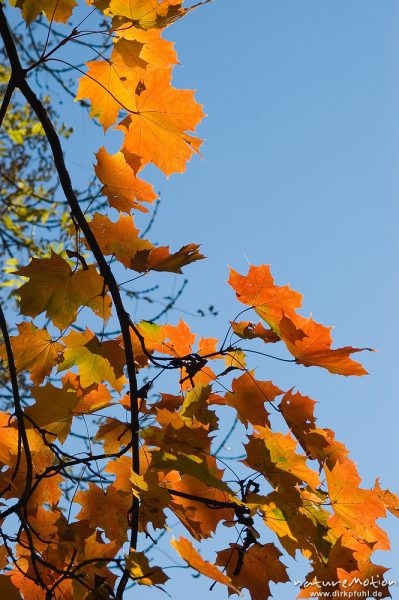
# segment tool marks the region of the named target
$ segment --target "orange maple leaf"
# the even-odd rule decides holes
[[[263,545],[259,544],[252,545],[249,549],[245,550],[239,545],[230,543],[230,547],[217,553],[217,559],[216,564],[223,567],[234,585],[239,590],[246,588],[249,590],[252,600],[267,600],[270,596],[270,582],[279,583],[290,581],[285,566],[280,560],[281,553],[273,543]],[[233,593],[240,593],[229,590],[229,596]]]
[[[171,544],[182,558],[186,561],[188,565],[200,573],[216,581],[225,585],[229,588],[233,590],[233,593],[238,593],[238,591],[232,583],[230,577],[221,572],[217,567],[209,562],[204,560],[192,545],[190,541],[183,537],[178,540],[172,539]]]
[[[271,426],[268,418],[269,414],[265,407],[265,403],[271,402],[279,395],[284,393],[270,381],[260,381],[255,379],[253,370],[233,380],[232,385],[232,392],[226,393],[225,397],[226,403],[236,409],[238,416],[242,423],[248,427],[249,424],[263,426]]]
[[[247,276],[242,276],[231,268],[228,283],[232,286],[236,293],[238,300],[244,304],[251,307],[269,324],[273,331],[279,335],[279,324],[284,314],[290,314],[302,306],[302,295],[288,286],[276,286],[273,278],[271,274],[269,265],[253,266],[251,264]]]
[[[111,206],[122,212],[128,213],[133,209],[137,209],[146,213],[148,209],[142,205],[142,201],[151,203],[157,197],[152,187],[149,183],[137,178],[133,170],[126,161],[125,156],[120,152],[110,155],[103,146],[96,154],[97,160],[97,164],[95,168],[96,173],[103,186],[102,193],[107,196]]]
[[[229,282],[235,291],[239,301],[254,309],[270,326],[275,334],[282,339],[297,363],[306,366],[319,366],[325,368],[332,373],[343,375],[363,375],[368,373],[360,364],[350,358],[350,354],[366,350],[373,350],[369,348],[356,348],[348,347],[332,349],[331,327],[326,327],[314,321],[311,317],[307,319],[296,312],[302,303],[302,295],[287,286],[276,286],[270,272],[270,265],[250,266],[248,274],[244,277],[231,269]]]
[[[326,478],[330,500],[334,513],[328,521],[331,528],[340,531],[342,527],[356,534],[362,539],[369,543],[374,544],[374,548],[389,549],[389,543],[385,532],[377,525],[376,520],[386,515],[386,509],[378,494],[378,491],[362,489],[359,486],[361,480],[355,465],[350,460],[342,463],[337,462],[332,469],[325,467]]]
[[[117,128],[123,130],[125,137],[124,147],[130,152],[138,155],[143,158],[144,163],[152,162],[157,166],[167,175],[184,172],[187,162],[193,154],[199,150],[202,141],[188,132],[193,132],[204,116],[202,108],[194,99],[194,91],[176,89],[171,86],[171,71],[167,69],[157,69],[147,72],[139,89],[140,93],[135,95],[135,108],[120,124]]]
[[[298,315],[290,317],[284,315],[280,322],[280,336],[285,343],[288,349],[295,358],[297,363],[306,366],[317,366],[325,368],[332,373],[348,376],[353,375],[360,376],[368,373],[361,364],[350,358],[350,354],[367,350],[374,351],[372,348],[360,348],[346,347],[335,349],[331,348],[332,342],[331,331],[332,327],[326,327],[321,324],[314,321],[311,317],[307,319]]]
[[[40,384],[46,376],[50,374],[55,365],[59,363],[62,359],[62,353],[65,347],[62,343],[53,341],[47,329],[40,329],[30,322],[23,322],[17,325],[19,334],[11,337],[11,342],[16,368],[18,372],[25,370],[29,371],[31,380],[36,384]],[[4,343],[0,347],[0,358],[7,361],[7,353]]]

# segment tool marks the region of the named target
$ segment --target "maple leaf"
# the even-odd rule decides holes
[[[234,586],[240,590],[244,588],[249,590],[252,600],[266,600],[271,597],[270,588],[270,582],[277,583],[283,583],[289,581],[285,566],[280,560],[281,553],[273,543],[263,545],[259,544],[252,545],[249,549],[245,550],[242,546],[235,544],[230,544],[230,548],[218,552],[216,564],[223,567],[230,578]],[[240,592],[229,590],[229,595]]]
[[[73,270],[67,261],[52,251],[50,258],[39,259],[33,258],[28,266],[20,268],[15,274],[29,278],[28,282],[24,283],[18,290],[20,297],[20,309],[23,314],[34,317],[45,311],[47,317],[51,319],[56,327],[63,329],[75,321],[79,307],[87,306],[98,316],[106,320],[111,316],[111,300],[109,294],[104,294],[104,279],[98,274],[94,265],[90,265],[87,269]]]
[[[134,225],[132,217],[125,215],[121,215],[116,223],[96,212],[90,224],[92,230],[98,240],[104,254],[108,255],[113,254],[125,267],[133,269],[139,272],[145,272],[151,270],[181,273],[181,267],[204,258],[198,251],[198,245],[190,244],[182,248],[176,253],[170,255],[168,246],[155,248],[152,243],[139,237],[139,232]]]
[[[128,25],[146,30],[153,28],[157,28],[161,29],[166,27],[198,7],[211,1],[212,0],[204,0],[188,8],[182,8],[183,0],[131,0],[128,4],[122,0],[106,0],[106,14],[124,19],[128,19],[131,23]]]
[[[256,426],[256,434],[249,436],[249,442],[246,447],[247,451],[247,456],[245,463],[259,472],[263,473],[266,478],[275,486],[287,484],[292,476],[299,481],[304,481],[313,489],[317,488],[320,484],[320,480],[318,474],[306,465],[306,456],[296,453],[296,442],[289,433],[285,435],[271,430],[265,427]]]
[[[0,569],[3,571],[7,564],[8,560],[7,561],[8,555],[8,554],[6,546],[2,545],[0,547]]]
[[[108,197],[110,205],[120,211],[128,213],[134,208],[147,213],[148,209],[143,206],[141,202],[146,202],[151,203],[157,197],[151,185],[143,180],[137,178],[133,170],[126,161],[125,156],[120,152],[110,155],[103,146],[96,154],[97,160],[97,164],[95,168],[96,173],[103,186],[102,193]]]
[[[373,564],[370,560],[370,556],[373,550],[370,545],[358,540],[346,533],[333,543],[326,557],[313,558],[312,562],[314,570],[306,576],[306,586],[300,591],[299,598],[315,597],[322,592],[328,597],[332,597],[332,590],[335,590],[335,597],[345,596],[348,592],[348,586],[354,595],[372,597],[373,595],[382,598],[391,597],[385,578],[386,568]],[[315,580],[319,582],[318,585],[312,584]]]
[[[183,537],[178,540],[172,539],[171,544],[182,558],[187,562],[187,564],[198,572],[224,585],[233,590],[233,593],[238,593],[238,591],[232,584],[230,577],[221,572],[217,567],[209,562],[204,560],[192,545],[190,541]]]
[[[126,379],[123,373],[125,359],[125,355],[123,350],[115,340],[109,340],[104,342],[100,342],[96,335],[87,328],[84,332],[72,331],[61,340],[65,343],[64,358],[63,362],[58,365],[58,371],[62,371],[70,368],[74,366],[78,366],[81,386],[86,388],[94,384],[106,381],[119,393],[122,389]]]
[[[128,530],[128,515],[131,505],[131,495],[118,490],[112,485],[108,486],[105,490],[93,483],[89,483],[89,490],[78,492],[75,497],[76,502],[82,505],[82,509],[75,518],[80,519],[87,519],[92,527],[98,527],[104,530],[105,534],[109,540],[122,544],[126,541]]]
[[[119,113],[122,109],[129,114],[118,126],[125,134],[125,142],[121,152],[141,157],[141,166],[150,162],[154,163],[167,175],[185,170],[186,164],[194,152],[198,152],[202,141],[188,133],[193,131],[204,116],[201,106],[194,99],[194,92],[189,90],[179,90],[171,86],[171,70],[163,68],[144,71],[140,68],[129,67],[115,45],[110,61],[89,61],[87,74],[81,78],[76,100],[89,99],[91,103],[91,116],[96,117],[106,130],[116,122]]]
[[[129,554],[126,558],[126,567],[129,571],[131,578],[140,585],[155,586],[161,585],[166,582],[169,578],[162,570],[159,566],[150,566],[148,559],[143,552],[137,552],[131,548]]]
[[[153,69],[153,67],[169,67],[178,63],[177,55],[174,49],[174,44],[162,37],[160,31],[154,29],[145,31],[132,27],[130,22],[120,26],[116,29],[115,34],[119,39],[116,43],[116,49],[122,57],[126,65],[131,67],[142,66],[145,70],[150,64]],[[121,40],[128,41],[135,46],[121,46]]]
[[[31,454],[30,458],[34,475],[39,476],[30,494],[29,500],[25,506],[27,515],[36,515],[39,506],[45,504],[55,507],[61,498],[61,490],[59,486],[63,480],[62,476],[55,473],[51,477],[39,479],[44,470],[54,464],[54,455],[44,441],[41,433],[32,428],[32,424],[26,415],[26,432]],[[2,495],[4,499],[19,498],[23,495],[26,485],[28,467],[25,455],[20,453],[18,439],[18,429],[13,427],[13,423],[9,417],[6,424],[1,418],[0,423],[5,424],[1,427],[0,462],[10,466],[0,474],[0,478],[2,489]]]
[[[119,549],[117,544],[113,542],[109,543],[103,542],[98,531],[97,531],[82,540],[81,538],[79,541],[80,542],[77,556],[81,560],[89,559],[93,560],[95,558],[103,559],[105,557],[111,557],[116,555]]]
[[[367,542],[374,544],[374,548],[386,549],[389,545],[385,532],[376,524],[376,519],[384,517],[386,513],[385,507],[375,491],[362,489],[358,486],[361,481],[354,464],[350,461],[343,463],[337,462],[331,470],[325,466],[325,472],[331,504],[334,514],[329,521],[330,528],[339,528],[341,524],[346,528],[357,534]]]
[[[176,326],[168,325],[161,326],[143,321],[136,326],[138,333],[132,332],[131,336],[135,354],[135,359],[139,367],[148,365],[148,355],[155,351],[178,358],[182,358],[181,365],[181,389],[188,389],[194,385],[207,386],[209,382],[215,380],[217,376],[206,366],[207,360],[221,358],[216,351],[216,340],[212,338],[199,340],[198,351],[192,354],[193,345],[197,336],[191,333],[190,328],[181,318]],[[143,351],[143,345],[147,351]]]
[[[275,398],[283,392],[270,381],[261,381],[254,379],[254,371],[248,371],[238,378],[233,380],[232,385],[232,391],[225,394],[226,403],[236,409],[239,418],[246,427],[250,424],[264,426],[270,426],[268,416],[269,414],[265,408],[265,402],[273,402]]]
[[[153,465],[161,471],[177,471],[182,475],[189,475],[204,482],[209,486],[226,492],[232,495],[231,491],[223,480],[220,479],[219,474],[213,465],[210,466],[205,459],[193,454],[187,454],[182,452],[174,453],[168,452],[161,450],[154,450],[151,452]]]
[[[279,409],[295,437],[300,441],[303,448],[305,444],[304,439],[304,435],[315,428],[315,418],[313,413],[316,402],[309,397],[301,395],[299,392],[294,393],[290,390],[285,393],[279,405]]]
[[[54,505],[52,510],[47,510],[41,506],[38,506],[34,516],[31,514],[30,522],[36,535],[38,534],[43,539],[50,540],[56,540],[58,532],[57,522],[61,516],[60,512]],[[40,539],[38,539],[37,546],[40,547]]]
[[[117,419],[111,418],[107,418],[105,422],[99,428],[95,438],[97,440],[102,440],[104,444],[104,449],[107,454],[118,452],[122,446],[127,446],[131,440],[131,433],[129,428],[126,423],[123,423]]]
[[[361,348],[345,347],[337,349],[332,349],[331,327],[326,327],[314,321],[311,317],[307,319],[298,315],[294,317],[287,317],[285,314],[280,323],[280,334],[288,349],[295,358],[297,363],[307,366],[317,366],[325,368],[332,373],[348,376],[353,375],[361,376],[368,373],[361,364],[349,358],[350,354],[367,350],[374,351],[370,348]]]
[[[398,495],[393,493],[388,490],[383,490],[380,486],[378,477],[377,479],[373,490],[377,495],[379,499],[384,505],[389,512],[391,512],[394,516],[399,517],[399,499]]]
[[[177,89],[171,86],[171,72],[167,69],[156,69],[146,73],[140,95],[135,94],[135,108],[120,124],[117,128],[122,130],[125,135],[124,147],[130,152],[141,156],[145,164],[151,162],[157,166],[168,176],[175,172],[182,173],[186,167],[186,163],[191,157],[194,152],[198,153],[201,144],[201,140],[187,132],[193,132],[204,116],[202,108],[195,100],[193,91]]]
[[[344,463],[348,462],[348,451],[344,444],[335,440],[335,435],[333,431],[329,429],[325,429],[315,428],[304,435],[303,440],[307,451],[312,457],[317,459],[323,467],[324,462],[331,470],[337,462]]]
[[[195,425],[195,422],[200,422],[206,426],[210,432],[218,428],[218,420],[214,411],[209,410],[209,400],[211,391],[211,387],[208,385],[205,386],[197,385],[186,393],[179,413],[185,422],[191,425]],[[156,408],[161,408],[166,404],[158,403]]]
[[[171,412],[165,409],[157,409],[157,420],[160,427],[151,426],[143,431],[143,436],[148,444],[160,447],[168,451],[176,451],[191,452],[204,450],[208,452],[210,448],[209,431],[209,427],[193,419],[183,418],[180,414]]]
[[[149,357],[163,340],[162,327],[154,323],[150,323],[142,320],[140,323],[135,324],[135,330],[131,329],[130,333],[134,353],[135,361],[137,368],[141,368],[147,366],[149,362]],[[120,341],[123,345],[123,340]]]
[[[302,301],[302,295],[287,286],[276,286],[270,272],[270,265],[262,265],[258,267],[251,265],[247,276],[243,276],[231,269],[229,282],[235,291],[239,301],[251,307],[269,324],[272,329],[284,342],[298,364],[324,367],[332,373],[343,375],[363,375],[368,373],[359,363],[349,358],[350,354],[371,349],[346,347],[337,349],[332,349],[331,329],[313,321],[312,317],[307,319],[297,313],[297,309],[301,307]]]
[[[114,48],[122,59],[125,66],[131,69],[141,69],[145,70],[149,64],[141,55],[145,44],[139,42],[136,38],[128,39],[127,36],[120,36],[119,39],[115,40],[115,44]]]
[[[83,388],[80,383],[80,377],[72,372],[67,372],[62,378],[63,386],[65,390],[75,390],[78,400],[75,409],[75,414],[89,414],[96,411],[111,405],[111,401],[112,397],[107,387],[102,384],[95,384],[87,388]]]
[[[139,238],[139,232],[135,227],[132,217],[125,215],[120,215],[118,222],[111,221],[108,217],[95,213],[91,222],[90,226],[97,239],[104,254],[109,255],[113,254],[123,265],[129,268],[131,267],[131,262],[138,250],[153,250],[153,245],[149,241]]]
[[[35,19],[38,17],[41,12],[45,13],[49,21],[52,21],[66,23],[72,13],[73,9],[78,3],[74,0],[10,0],[11,6],[15,6],[21,8],[23,17],[28,25]]]
[[[344,589],[339,585],[342,580],[342,571],[344,570],[348,573],[353,573],[357,566],[357,562],[354,556],[354,551],[350,548],[344,546],[342,538],[340,538],[329,548],[328,556],[317,562],[313,561],[314,565],[314,569],[306,578],[307,581],[306,588],[299,593],[298,597],[317,597],[319,590],[330,590],[334,585],[334,589]],[[318,590],[315,584],[311,585],[311,582],[316,580],[322,582]]]
[[[178,410],[181,406],[184,400],[184,396],[180,395],[165,394],[163,393],[160,400],[153,405],[154,408],[165,408],[170,411]]]
[[[246,355],[240,348],[236,348],[226,352],[225,359],[226,369],[236,369],[245,370],[246,366]]]
[[[276,286],[273,278],[271,274],[269,265],[253,266],[251,264],[247,276],[242,276],[231,268],[228,283],[232,286],[236,293],[238,300],[244,304],[254,308],[258,315],[265,320],[276,334],[279,335],[279,325],[283,316],[295,312],[302,304],[302,295],[288,286]]]
[[[294,558],[299,548],[307,559],[313,555],[315,546],[321,554],[327,544],[324,539],[328,532],[327,522],[331,513],[324,509],[322,504],[326,502],[326,495],[319,492],[310,491],[306,488],[301,490],[287,486],[286,488],[281,487],[268,494],[266,498],[249,497],[248,501],[251,507],[253,502],[258,503],[257,511],[261,513],[266,526],[276,533],[284,549]]]
[[[142,71],[140,67],[133,69],[126,64],[122,56],[115,47],[109,60],[99,60],[87,62],[88,71],[80,80],[76,100],[88,99],[91,104],[90,117],[98,119],[103,126],[105,131],[115,123],[121,110],[129,112],[137,110],[134,100],[134,92],[139,82]]]
[[[108,473],[112,473],[115,477],[113,484],[116,489],[127,493],[131,492],[132,488],[131,484],[130,479],[133,473],[132,468],[132,462],[130,456],[122,456],[115,459],[109,460],[104,470]],[[142,470],[140,464],[140,472]]]
[[[76,393],[58,388],[49,383],[42,387],[35,387],[31,388],[31,393],[37,402],[34,405],[25,409],[25,415],[29,418],[28,423],[32,426],[37,426],[57,436],[61,443],[65,441],[70,431],[75,408],[78,401]]]
[[[167,17],[172,18],[172,14],[176,19],[185,12],[182,6],[182,0],[131,0],[128,4],[122,0],[109,0],[107,3],[107,11],[111,16],[123,17],[131,22],[135,27],[139,27],[145,30],[155,27],[161,28],[168,24]]]
[[[46,329],[40,329],[30,322],[23,322],[17,325],[19,334],[11,337],[12,348],[17,371],[29,370],[32,381],[36,384],[40,384],[46,376],[50,374],[53,368],[61,359],[64,345],[59,342],[54,342]],[[0,346],[0,358],[7,361],[7,353],[4,344]]]
[[[160,352],[168,354],[172,356],[181,357],[185,356],[191,353],[196,336],[195,334],[191,333],[190,329],[186,323],[180,318],[178,325],[174,326],[170,325],[165,325],[161,328],[164,338],[162,344],[156,349]]]
[[[199,251],[199,245],[191,243],[182,247],[177,253],[170,254],[169,247],[158,247],[151,250],[141,250],[137,251],[130,264],[131,268],[139,272],[146,272],[152,270],[162,272],[164,271],[176,273],[182,273],[181,268],[191,263],[206,258]]]
[[[165,527],[166,517],[163,510],[168,507],[170,503],[170,496],[167,490],[160,485],[163,481],[162,473],[152,468],[148,468],[142,477],[132,472],[130,479],[133,487],[133,493],[140,498],[140,509],[139,518],[141,531],[147,531],[148,524],[152,524],[154,529]]]
[[[167,476],[168,487],[171,488],[170,496],[169,505],[172,510],[194,538],[198,540],[209,537],[216,529],[220,521],[233,521],[235,517],[234,510],[217,504],[232,502],[232,498],[227,493],[215,488],[213,488],[198,479],[188,475],[184,475],[180,477],[179,473],[171,471]],[[173,493],[174,491],[193,496],[190,498],[185,498]],[[209,505],[203,501],[195,501],[196,497],[204,500],[209,500]]]

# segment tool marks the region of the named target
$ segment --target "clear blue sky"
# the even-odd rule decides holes
[[[220,316],[205,320],[186,319],[203,335],[224,335],[227,322],[241,309],[226,281],[228,263],[243,273],[249,264],[272,263],[272,271],[279,284],[289,283],[305,295],[305,309],[319,321],[336,326],[333,335],[337,345],[370,346],[378,349],[378,353],[361,356],[371,376],[353,379],[331,375],[319,369],[280,364],[266,359],[254,361],[259,379],[271,379],[285,390],[294,385],[320,402],[316,410],[321,427],[330,427],[349,448],[366,485],[371,485],[379,474],[383,485],[398,491],[398,349],[399,330],[398,307],[399,81],[399,5],[396,0],[272,1],[217,0],[168,29],[167,36],[175,41],[182,66],[176,68],[174,81],[177,87],[195,88],[208,116],[199,130],[204,139],[203,160],[194,159],[183,176],[172,176],[168,182],[151,170],[151,176],[162,193],[161,209],[151,237],[177,247],[190,241],[201,242],[208,260],[185,268],[191,284],[180,305],[189,310],[215,305]],[[226,592],[218,587],[211,594],[208,582],[195,579],[186,571],[171,571],[176,580],[167,588],[174,600],[226,598]],[[87,145],[69,143],[68,159],[78,177],[82,171],[76,165],[90,166],[101,140],[75,108]],[[392,554],[374,555],[392,569],[390,576],[399,580],[397,524],[391,519],[389,527],[394,547]],[[279,586],[274,596],[279,600],[291,600],[296,596],[293,586]],[[133,590],[130,596],[150,600],[160,597],[157,590]],[[307,567],[301,560],[296,566],[290,561],[291,574],[304,575]],[[399,589],[392,589],[393,598],[399,597]]]

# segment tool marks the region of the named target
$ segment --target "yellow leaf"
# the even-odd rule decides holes
[[[72,13],[73,9],[78,3],[74,0],[10,0],[11,5],[21,8],[23,17],[29,25],[41,12],[45,13],[49,21],[53,21],[66,23]]]
[[[87,388],[93,384],[107,381],[117,392],[121,391],[126,380],[123,372],[125,361],[125,355],[123,350],[115,340],[100,342],[96,335],[87,328],[84,332],[72,331],[62,339],[66,346],[64,353],[64,361],[59,364],[58,371],[68,369],[76,365],[79,370],[80,382],[83,388]]]
[[[126,566],[129,571],[131,576],[138,584],[150,586],[163,584],[170,578],[163,572],[161,568],[157,566],[150,566],[148,559],[143,552],[137,552],[131,549],[129,554],[126,558]]]

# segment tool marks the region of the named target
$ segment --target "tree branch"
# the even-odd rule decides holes
[[[130,423],[132,438],[132,469],[138,475],[140,470],[139,459],[139,413],[137,393],[138,389],[134,361],[134,354],[130,335],[129,316],[124,307],[116,280],[82,211],[72,185],[69,173],[66,166],[60,141],[56,131],[43,104],[37,97],[26,79],[26,71],[22,66],[17,51],[2,5],[0,3],[0,31],[12,69],[12,78],[17,88],[21,91],[42,125],[49,143],[60,182],[74,218],[84,235],[94,256],[102,276],[111,294],[114,303],[122,334],[125,353],[131,405]],[[130,547],[135,549],[137,544],[139,500],[133,495]],[[124,576],[126,580],[121,591],[122,595],[130,574],[125,571]]]
[[[14,400],[15,414],[18,425],[18,443],[22,442],[22,446],[25,452],[26,466],[26,476],[25,487],[23,492],[17,503],[0,513],[0,519],[3,519],[15,512],[26,503],[30,495],[32,484],[32,478],[33,474],[31,453],[25,425],[22,405],[18,387],[17,372],[15,364],[13,352],[4,313],[0,304],[0,324],[6,350],[13,395]]]

